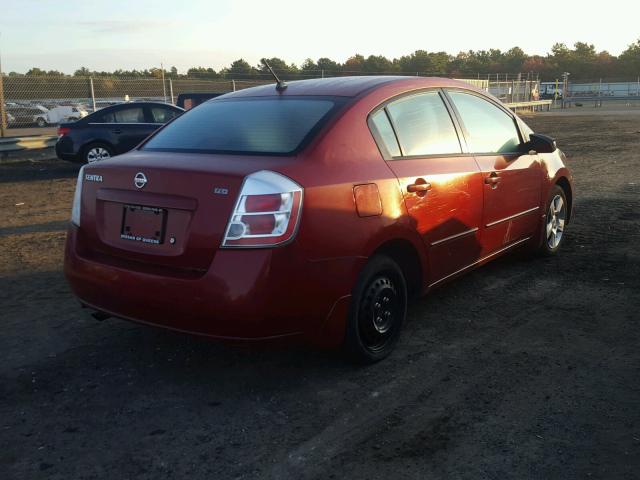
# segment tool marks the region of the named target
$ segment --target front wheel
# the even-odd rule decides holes
[[[373,256],[361,272],[353,292],[345,340],[345,350],[356,361],[362,363],[372,363],[382,360],[392,351],[398,339],[407,311],[407,290],[405,277],[398,264],[388,257],[381,255]]]
[[[557,253],[564,238],[564,234],[568,216],[568,204],[564,190],[556,184],[551,190],[546,206],[546,212],[544,226],[544,237],[540,252],[544,255],[553,255]]]
[[[37,117],[36,123],[38,127],[43,127],[47,126],[47,122],[44,118],[40,117],[38,119]]]

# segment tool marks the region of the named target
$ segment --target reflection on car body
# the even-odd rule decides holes
[[[410,77],[349,77],[292,82],[286,87],[263,86],[235,92],[208,101],[165,126],[132,151],[115,159],[85,166],[79,176],[66,246],[65,273],[77,297],[101,316],[112,316],[235,342],[300,339],[328,347],[342,346],[356,359],[367,362],[381,360],[393,349],[406,316],[408,296],[421,294],[517,247],[552,255],[559,250],[573,207],[572,178],[553,139],[533,133],[519,118],[492,97],[466,83],[445,79]],[[82,182],[86,175],[100,175],[102,183]],[[156,209],[141,213],[131,205]],[[133,241],[129,238],[152,238],[153,242]],[[145,176],[144,186],[135,182],[140,174]]]

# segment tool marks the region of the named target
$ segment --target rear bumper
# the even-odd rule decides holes
[[[60,159],[69,161],[76,162],[81,160],[79,152],[75,151],[73,142],[70,137],[64,136],[59,138],[55,145],[55,150],[56,156]]]
[[[356,257],[311,261],[299,256],[294,245],[276,249],[225,249],[217,251],[207,271],[197,277],[176,276],[173,272],[161,273],[156,267],[152,270],[142,265],[129,265],[79,254],[78,243],[78,228],[70,224],[65,251],[65,274],[73,291],[83,304],[97,310],[122,318],[166,328],[231,341],[256,341],[287,337],[300,337],[323,346],[335,346],[342,342],[351,289],[365,258]]]

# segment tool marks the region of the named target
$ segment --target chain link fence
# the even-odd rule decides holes
[[[2,136],[43,133],[51,133],[45,127],[54,127],[59,123],[76,120],[106,106],[129,101],[154,101],[175,104],[178,94],[208,92],[225,93],[238,89],[271,83],[272,81],[175,79],[133,78],[51,77],[43,76],[3,76],[0,83],[0,115]],[[42,131],[34,130],[41,127]]]
[[[118,103],[129,101],[156,101],[174,104],[181,93],[223,93],[273,83],[271,78],[249,79],[217,79],[183,78],[178,79],[144,78],[17,76],[2,76],[0,83],[0,135],[5,136],[15,136],[54,133],[55,126],[60,123],[79,119],[101,108]],[[538,83],[531,81],[476,79],[462,79],[470,84],[490,92],[505,102],[525,101],[532,98],[532,90]]]
[[[488,91],[504,103],[514,103],[527,102],[539,100],[540,96],[539,91],[541,83],[536,80],[508,80],[506,81],[489,81]]]

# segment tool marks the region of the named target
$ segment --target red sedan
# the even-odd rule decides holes
[[[421,294],[517,247],[554,255],[560,247],[573,208],[573,180],[553,139],[533,133],[520,119],[491,96],[463,82],[434,78],[396,77],[352,77],[291,82],[287,87],[262,86],[227,94],[196,107],[159,130],[136,149],[122,156],[83,167],[79,174],[66,247],[65,272],[75,294],[100,317],[112,316],[234,342],[302,338],[327,347],[342,346],[358,360],[370,362],[384,358],[393,348],[406,315],[408,297]]]

